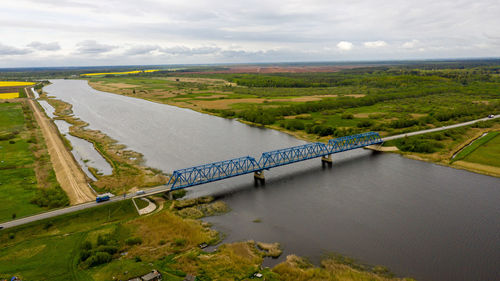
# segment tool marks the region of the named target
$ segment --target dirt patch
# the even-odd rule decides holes
[[[224,98],[229,96],[227,95],[212,95],[210,96],[197,96],[196,99],[209,99]]]
[[[122,83],[111,83],[107,84],[102,84],[105,86],[117,88],[134,88],[138,87],[137,85]],[[99,83],[101,82],[96,82]]]
[[[352,115],[356,118],[370,118],[372,116],[380,114],[384,114],[380,112],[369,112],[367,113],[359,113]]]
[[[477,104],[482,104],[489,105],[490,103],[489,101],[481,100],[477,101],[472,101],[472,103]]]
[[[212,101],[196,100],[191,100],[192,103],[203,108],[212,109],[229,109],[231,104],[232,105],[238,103],[262,103],[266,100],[263,99],[255,98],[246,98],[242,99],[224,99]]]
[[[367,96],[364,94],[346,94],[348,95],[344,95],[344,96],[357,98],[361,98]]]
[[[311,115],[312,114],[298,114],[300,115],[286,116],[285,115],[284,119],[300,119],[302,118],[307,119],[312,118]]]
[[[334,98],[338,96],[336,95],[311,95],[313,96],[294,97],[295,98],[285,99],[272,99],[266,100],[270,102],[274,101],[289,102],[289,101],[296,102],[297,102],[318,101],[323,99],[324,98]]]
[[[376,151],[386,152],[390,152],[399,151],[399,149],[395,146],[387,146],[387,147],[376,145],[365,146],[364,148]]]
[[[423,114],[414,113],[410,114],[411,117],[416,119],[419,118],[428,116],[428,114]]]
[[[195,83],[210,84],[212,85],[217,84],[229,85],[233,86],[237,86],[237,84],[236,83],[232,83],[222,79],[205,78],[185,77],[166,77],[165,80],[177,82]]]
[[[466,168],[468,170],[472,170],[472,171],[484,174],[491,175],[499,177],[500,175],[500,167],[498,167],[474,163],[461,160],[459,161],[455,161],[452,166],[457,166],[462,168]]]

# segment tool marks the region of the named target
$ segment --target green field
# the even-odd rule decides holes
[[[43,138],[39,129],[28,106],[20,103],[0,103],[0,194],[0,222],[22,217],[44,211],[48,209],[67,205],[69,202],[67,197],[60,187],[55,176]]]
[[[470,152],[463,158],[464,161],[487,165],[491,166],[500,167],[500,132],[493,132],[477,141],[478,142],[477,146],[474,144],[468,147],[475,146],[477,148],[472,148]]]
[[[7,230],[0,231],[0,279],[9,278],[14,275],[19,276],[24,280],[94,280],[91,276],[92,272],[83,271],[78,266],[78,261],[81,244],[92,234],[114,226],[116,222],[132,218],[136,215],[135,209],[129,200],[124,202],[117,203],[54,218]]]
[[[27,131],[23,111],[20,103],[2,103],[0,107],[0,191],[0,222],[9,220],[15,217],[21,217],[43,211],[44,209],[29,202],[36,196],[37,188],[37,181],[33,167],[34,163],[34,156],[30,150],[28,141],[29,139],[26,135]]]
[[[431,69],[425,66],[391,66],[354,69],[331,73],[224,74],[156,73],[135,76],[91,78],[90,85],[98,89],[187,108],[228,118],[234,118],[288,132],[306,140],[315,141],[370,131],[376,131],[385,136],[449,125],[479,118],[500,112],[500,77],[493,75],[500,72],[500,66],[452,66],[445,65]],[[402,151],[415,153],[449,152],[466,140],[466,130],[457,130],[450,133],[439,133],[395,143]],[[488,122],[490,127],[496,122]]]

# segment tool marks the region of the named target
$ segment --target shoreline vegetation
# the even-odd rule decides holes
[[[150,197],[161,209],[145,216],[139,216],[130,200],[113,203],[17,227],[0,232],[0,261],[7,260],[16,261],[12,263],[0,263],[0,278],[6,278],[13,274],[27,280],[49,279],[54,280],[124,280],[147,273],[153,269],[157,269],[162,273],[165,280],[183,280],[187,273],[197,276],[197,280],[251,280],[257,272],[266,280],[332,280],[381,281],[414,280],[396,278],[384,267],[363,265],[350,258],[338,255],[328,255],[321,262],[320,266],[315,266],[305,259],[293,255],[287,256],[285,261],[272,268],[263,268],[262,263],[265,257],[276,257],[282,254],[279,244],[256,241],[244,241],[224,244],[220,244],[220,234],[210,228],[210,224],[197,219],[182,217],[179,212],[186,208],[196,208],[213,204],[224,204],[209,198],[202,198],[179,201],[169,201],[162,197]],[[215,251],[204,251],[199,245],[216,245]],[[216,211],[211,216],[220,213]],[[47,260],[47,255],[53,258]]]
[[[88,168],[97,179],[97,181],[90,182],[93,188],[100,193],[105,192],[111,192],[115,194],[121,194],[145,187],[150,187],[164,184],[168,181],[168,177],[160,171],[156,169],[144,166],[142,154],[136,152],[128,149],[100,131],[87,129],[89,124],[73,116],[72,105],[49,96],[44,92],[40,94],[40,100],[46,100],[55,110],[56,120],[64,120],[71,125],[69,133],[73,136],[86,140],[92,143],[96,149],[112,167],[113,171],[111,175],[101,175],[92,168]]]
[[[352,69],[334,73],[292,73],[256,74],[235,73],[231,74],[189,73],[153,73],[115,77],[110,76],[87,78],[89,85],[94,89],[189,109],[203,113],[236,120],[249,125],[258,126],[280,131],[309,142],[326,141],[332,138],[368,131],[376,131],[385,136],[449,125],[471,120],[500,112],[498,89],[500,85],[499,67],[488,67],[428,69],[422,68],[413,69],[393,67]],[[382,150],[403,155],[409,158],[499,177],[498,167],[485,165],[472,169],[460,162],[451,161],[452,155],[483,132],[500,130],[500,121],[493,120],[465,127],[387,142]]]

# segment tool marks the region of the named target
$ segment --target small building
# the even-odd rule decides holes
[[[128,280],[129,281],[162,281],[162,275],[156,270],[152,270],[152,271],[142,276],[133,278]]]
[[[142,276],[141,279],[141,280],[146,281],[161,281],[162,279],[162,275],[156,270],[152,270],[151,272],[147,274]]]
[[[190,274],[187,274],[184,280],[182,281],[195,281],[196,279],[196,277]]]

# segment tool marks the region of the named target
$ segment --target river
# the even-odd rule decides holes
[[[498,280],[500,275],[500,179],[405,158],[392,154],[381,154],[360,149],[334,155],[333,168],[323,168],[319,159],[312,160],[266,171],[266,185],[254,187],[252,174],[191,188],[188,196],[212,195],[221,196],[233,211],[226,214],[205,219],[227,235],[225,241],[237,241],[251,239],[267,242],[280,242],[285,250],[279,261],[291,253],[307,257],[317,263],[324,253],[335,252],[356,258],[362,262],[387,266],[399,276],[409,276],[421,280]],[[189,110],[94,90],[83,80],[55,80],[44,90],[49,94],[72,104],[75,115],[90,124],[90,128],[100,130],[132,149],[143,154],[147,165],[168,172],[193,165],[248,155],[259,157],[261,152],[305,143],[281,132],[254,127]]]

